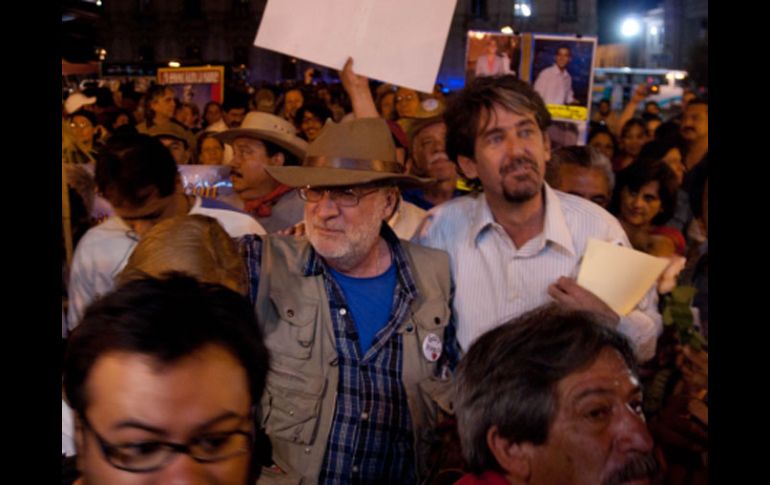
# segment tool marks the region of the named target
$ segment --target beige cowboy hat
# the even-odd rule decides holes
[[[293,187],[315,186],[320,187],[349,186],[366,184],[376,182],[389,181],[401,186],[419,186],[430,183],[433,179],[419,178],[405,173],[405,166],[397,160],[395,147],[387,124],[382,118],[363,118],[341,123],[327,121],[317,139],[309,145],[303,164],[298,167],[271,166],[265,168],[270,175],[281,183]]]
[[[215,135],[217,139],[230,144],[237,138],[251,138],[271,142],[289,151],[300,159],[304,157],[308,146],[307,142],[296,135],[297,130],[291,123],[284,119],[268,113],[251,111],[247,114],[239,128],[226,130]]]

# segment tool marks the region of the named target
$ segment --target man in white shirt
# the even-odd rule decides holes
[[[114,287],[114,279],[122,270],[141,235],[158,222],[167,218],[185,214],[201,214],[216,218],[232,238],[250,234],[265,234],[264,228],[250,216],[222,202],[185,195],[175,161],[167,148],[158,140],[147,135],[128,134],[113,137],[103,149],[97,160],[95,179],[99,191],[112,205],[115,215],[87,231],[78,244],[73,257],[68,289],[68,327],[70,331],[78,325],[88,304]]]
[[[573,94],[571,77],[567,69],[567,66],[571,59],[570,49],[566,46],[559,46],[556,52],[554,65],[544,69],[540,72],[534,84],[534,89],[542,96],[544,103],[549,104],[566,105],[576,102]]]
[[[484,193],[455,199],[431,209],[418,237],[420,243],[448,251],[456,287],[455,312],[458,318],[458,341],[464,351],[481,334],[539,305],[553,301],[570,308],[592,311],[602,316],[606,324],[629,337],[641,362],[654,356],[656,340],[662,328],[653,289],[629,315],[620,316],[594,294],[577,284],[575,280],[589,237],[630,246],[624,231],[613,216],[589,201],[551,189],[544,181],[545,165],[552,155],[546,130],[551,120],[546,107],[530,85],[511,76],[478,78],[459,93],[445,114],[447,125],[447,151],[451,159],[457,161],[467,177],[480,179]]]

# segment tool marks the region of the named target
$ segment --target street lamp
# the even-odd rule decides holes
[[[624,37],[631,38],[637,36],[641,30],[640,22],[636,18],[630,17],[623,20],[621,27],[621,33]]]

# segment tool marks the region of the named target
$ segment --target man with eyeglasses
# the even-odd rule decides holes
[[[425,181],[404,173],[404,165],[397,161],[395,148],[386,122],[380,118],[365,118],[339,124],[328,122],[317,139],[309,145],[302,167],[266,167],[267,172],[280,182],[298,188],[304,204],[306,239],[282,236],[244,236],[241,247],[246,260],[257,317],[274,360],[261,406],[262,423],[271,441],[273,466],[263,469],[264,483],[415,483],[427,473],[427,451],[440,409],[451,410],[448,400],[449,372],[456,359],[450,302],[451,286],[447,254],[399,240],[386,223],[399,199],[397,187]]]
[[[129,282],[90,306],[81,325],[72,335],[65,363],[64,386],[67,398],[75,414],[76,459],[80,485],[147,483],[186,483],[239,484],[254,483],[259,472],[258,463],[266,454],[256,437],[253,417],[254,406],[263,392],[269,361],[250,303],[236,292],[219,285],[200,283],[190,277],[174,274],[163,279],[148,278]],[[65,484],[70,463],[64,462]]]
[[[114,287],[114,278],[124,267],[139,238],[156,223],[173,216],[188,214],[202,214],[215,218],[233,238],[248,234],[265,234],[264,228],[248,215],[220,201],[185,194],[177,166],[170,152],[158,139],[142,134],[113,135],[98,156],[95,171],[95,181],[100,194],[112,205],[115,215],[87,231],[80,240],[74,252],[68,288],[68,327],[71,331],[79,322],[88,304]]]

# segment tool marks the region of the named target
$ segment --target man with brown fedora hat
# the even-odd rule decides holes
[[[249,112],[239,127],[226,130],[217,134],[217,138],[231,146],[233,150],[230,178],[242,208],[256,219],[270,233],[290,228],[302,220],[304,204],[292,187],[276,180],[266,171],[266,167],[298,165],[304,156],[307,143],[296,135],[296,128],[289,122],[277,116],[261,112]]]
[[[385,222],[396,207],[399,186],[422,183],[421,179],[404,173],[385,120],[370,117],[342,123],[327,122],[318,138],[308,148],[302,167],[270,166],[266,169],[277,181],[297,188],[305,203],[306,239],[274,235],[242,238],[241,245],[251,280],[251,295],[273,362],[260,414],[273,448],[272,466],[264,468],[261,481],[317,483],[414,483],[424,476],[432,433],[440,409],[449,412],[449,372],[456,359],[448,256],[441,252],[399,240]]]

